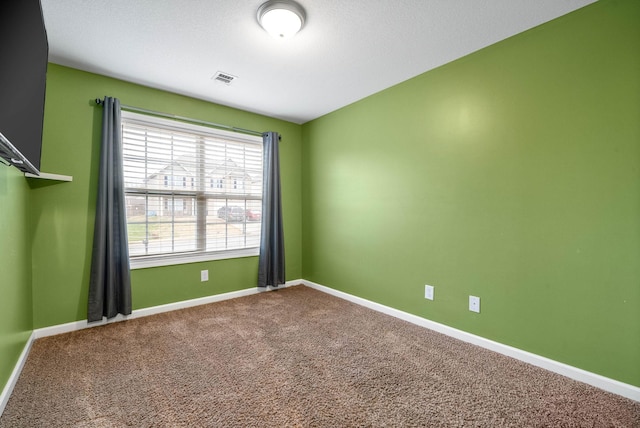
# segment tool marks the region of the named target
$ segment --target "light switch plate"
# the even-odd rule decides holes
[[[201,270],[201,282],[209,281],[208,270]]]

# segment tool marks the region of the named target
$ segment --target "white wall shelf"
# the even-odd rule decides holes
[[[37,175],[29,173],[25,173],[25,177],[29,178],[49,180],[56,181],[65,182],[69,182],[73,181],[73,177],[71,176],[63,175],[48,173],[41,172],[40,175]]]

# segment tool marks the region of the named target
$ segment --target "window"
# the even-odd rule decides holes
[[[122,111],[123,157],[129,248],[132,268],[154,266],[253,255],[257,255],[260,237],[260,216],[262,192],[262,138]],[[223,182],[231,180],[234,186],[224,186]]]
[[[223,187],[223,180],[221,179],[215,179],[215,183],[214,185],[214,180],[212,177],[210,180],[210,187],[212,188],[216,187],[214,188],[222,189]]]

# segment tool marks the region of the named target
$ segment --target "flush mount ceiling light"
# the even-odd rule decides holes
[[[293,36],[302,29],[305,21],[305,14],[304,10],[298,3],[288,0],[279,0],[281,1],[270,0],[261,5],[257,12],[257,19],[261,26],[272,36],[278,38],[285,38]]]

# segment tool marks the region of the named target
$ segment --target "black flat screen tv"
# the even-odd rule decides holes
[[[0,156],[22,171],[39,174],[40,167],[47,65],[48,61],[48,41],[41,7],[40,0],[3,0],[0,4]]]

